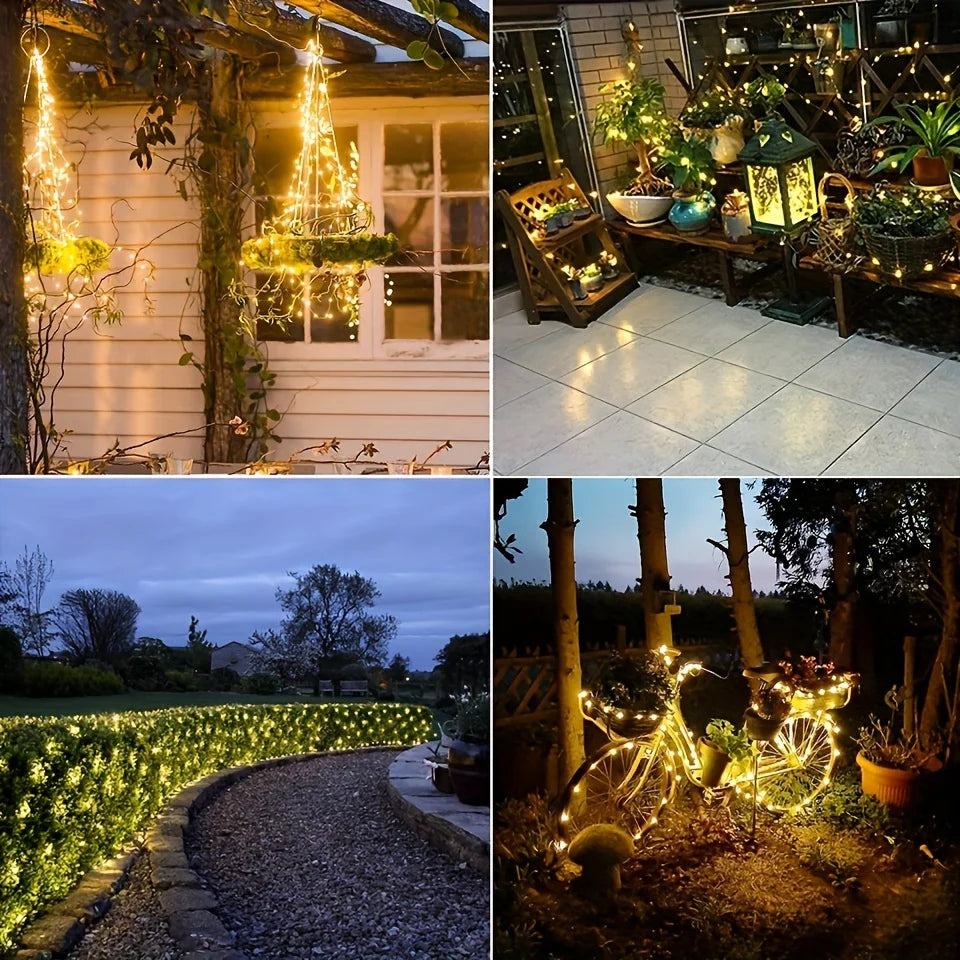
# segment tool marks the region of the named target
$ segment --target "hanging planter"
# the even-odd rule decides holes
[[[63,155],[54,132],[55,106],[46,76],[44,58],[49,49],[49,38],[42,29],[34,28],[26,30],[21,38],[21,45],[29,58],[28,87],[32,78],[36,84],[37,132],[33,149],[24,160],[24,184],[28,202],[28,225],[23,267],[25,273],[36,272],[43,275],[66,274],[88,279],[96,272],[108,268],[111,251],[110,245],[98,238],[74,236],[71,229],[75,224],[65,225],[63,191],[70,178],[70,167]],[[25,44],[28,38],[32,38],[32,50]],[[75,205],[75,197],[69,204]]]
[[[381,235],[368,231],[371,219],[369,205],[356,195],[357,155],[353,145],[349,167],[341,161],[335,138],[321,48],[314,40],[307,47],[309,59],[300,106],[303,137],[287,204],[278,219],[264,224],[260,235],[246,241],[241,247],[242,265],[264,272],[304,276],[303,295],[305,302],[316,296],[326,297],[328,310],[338,309],[348,315],[351,325],[357,325],[359,308],[359,288],[369,267],[386,262],[399,248],[398,238],[392,234]]]

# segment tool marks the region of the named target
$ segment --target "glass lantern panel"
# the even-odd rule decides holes
[[[758,225],[781,228],[786,225],[777,168],[771,166],[747,165],[748,186],[754,219]]]
[[[792,227],[799,226],[812,218],[818,209],[817,198],[817,191],[812,158],[808,157],[786,166],[785,176],[789,203],[790,223]]]

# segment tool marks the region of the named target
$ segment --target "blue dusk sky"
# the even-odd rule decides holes
[[[274,597],[277,587],[291,587],[288,571],[304,572],[316,564],[332,564],[375,580],[382,593],[375,611],[396,616],[399,632],[389,651],[410,657],[412,669],[432,669],[435,655],[452,635],[489,630],[490,551],[490,492],[486,479],[374,478],[197,478],[193,479],[97,477],[0,479],[0,559],[12,567],[16,557],[37,544],[55,566],[54,578],[44,599],[52,606],[63,592],[79,587],[116,589],[132,596],[142,609],[137,634],[157,637],[172,645],[184,644],[192,613],[215,645],[247,640],[253,630],[279,626],[282,613]]]
[[[573,485],[574,511],[578,522],[575,535],[576,574],[578,582],[607,581],[618,591],[633,585],[641,573],[636,520],[628,513],[628,506],[637,502],[634,479],[575,479]],[[663,480],[668,558],[672,584],[692,589],[702,585],[711,590],[728,590],[726,561],[721,552],[706,542],[708,537],[723,542],[723,516],[717,481],[712,479],[668,479]],[[539,527],[546,517],[546,479],[531,479],[521,498],[509,501],[507,517],[499,525],[502,538],[514,533],[522,553],[512,565],[496,552],[494,559],[495,579],[550,580],[546,535]],[[769,528],[753,496],[750,485],[759,492],[761,482],[744,479],[741,486],[749,545],[755,545],[754,530]],[[776,569],[773,560],[759,549],[749,557],[754,589],[768,591],[776,585]]]

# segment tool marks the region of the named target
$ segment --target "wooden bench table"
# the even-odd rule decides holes
[[[858,330],[858,320],[848,311],[847,298],[850,280],[871,281],[878,289],[871,295],[876,295],[890,288],[908,289],[954,299],[960,299],[960,268],[952,265],[932,274],[912,279],[899,281],[888,275],[880,272],[869,265],[843,272],[824,264],[813,255],[803,256],[800,262],[800,268],[814,270],[830,275],[832,282],[839,336],[847,338]],[[857,301],[857,309],[862,315],[865,305],[865,298],[859,297]]]
[[[367,696],[370,692],[368,681],[364,680],[342,680],[340,683],[340,693],[344,696],[350,695]]]
[[[706,233],[693,235],[679,231],[670,223],[646,227],[633,226],[619,217],[606,223],[609,231],[622,240],[630,269],[639,275],[648,271],[641,268],[647,261],[639,255],[637,248],[645,240],[654,240],[677,244],[685,244],[714,250],[717,256],[726,304],[733,307],[742,300],[749,285],[782,265],[782,254],[776,239],[772,237],[755,235],[746,240],[736,243],[728,240],[721,227],[714,225]],[[733,262],[736,256],[766,264],[761,269],[749,275],[749,284],[738,283]]]

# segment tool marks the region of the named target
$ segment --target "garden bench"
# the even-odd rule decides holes
[[[318,680],[318,695],[329,694],[332,696],[335,694],[335,688],[333,680]]]
[[[344,680],[340,682],[340,691],[341,695],[352,695],[365,696],[369,694],[369,685],[367,680]]]

